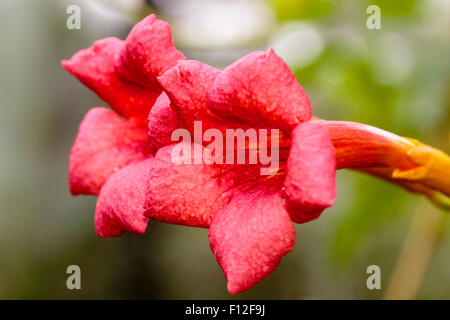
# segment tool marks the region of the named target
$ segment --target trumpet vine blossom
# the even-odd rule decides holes
[[[92,47],[78,52],[69,60],[62,63],[67,70],[102,98],[113,109],[95,108],[88,112],[81,124],[69,158],[69,184],[72,194],[98,195],[95,217],[95,228],[100,237],[114,237],[126,232],[141,234],[145,232],[149,219],[188,226],[208,228],[210,246],[226,276],[229,293],[235,294],[247,290],[267,276],[278,266],[282,257],[293,249],[295,238],[294,223],[304,223],[318,218],[325,209],[333,205],[336,197],[336,170],[347,168],[359,170],[393,182],[413,192],[424,194],[441,207],[448,207],[450,194],[450,158],[443,152],[411,139],[360,123],[324,120],[313,117],[311,105],[307,95],[285,63],[272,49],[250,53],[222,70],[186,58],[174,47],[168,24],[151,15],[136,25],[125,40],[110,38],[97,41]],[[216,138],[231,129],[256,129],[268,133],[254,143],[248,141],[231,149],[209,149],[212,138],[192,141],[174,141],[172,133],[180,129],[195,135],[195,125],[199,121],[205,130],[215,130]],[[276,168],[267,175],[260,174],[263,163],[230,163],[225,160],[230,153],[234,156],[242,151],[261,155],[275,145],[280,149]],[[172,155],[182,149],[192,161],[175,162]],[[196,154],[203,154],[201,161],[194,159]]]

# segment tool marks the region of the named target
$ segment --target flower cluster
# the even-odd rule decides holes
[[[126,39],[108,38],[96,42],[89,48],[78,52],[69,60],[61,62],[64,68],[92,90],[110,106],[112,110],[99,107],[89,111],[82,122],[70,155],[69,168],[69,183],[71,194],[98,195],[95,217],[96,233],[102,237],[114,237],[126,232],[141,234],[145,232],[149,218],[173,224],[209,228],[210,246],[226,276],[229,292],[235,294],[250,288],[272,272],[280,262],[282,257],[293,249],[295,234],[293,223],[303,223],[317,218],[324,209],[333,205],[336,195],[336,169],[351,168],[367,172],[399,184],[411,191],[425,194],[436,203],[447,206],[450,193],[450,158],[444,153],[411,139],[403,138],[379,129],[358,123],[321,120],[313,117],[309,99],[289,68],[273,50],[250,53],[221,71],[200,62],[186,59],[174,46],[168,24],[151,15],[135,25]],[[233,164],[210,159],[225,157],[225,153],[207,153],[204,141],[183,142],[172,141],[172,133],[181,127],[194,135],[195,123],[201,121],[203,129],[214,129],[222,133],[235,128],[277,130],[277,135],[269,134],[270,141],[275,141],[280,151],[276,170],[267,175],[260,175],[261,164]],[[191,158],[200,151],[203,155],[202,161],[173,162],[173,150],[181,146]],[[268,146],[266,140],[264,145],[246,143],[243,148],[258,153]]]

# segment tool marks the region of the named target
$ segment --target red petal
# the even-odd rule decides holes
[[[205,130],[211,127],[218,127],[214,124],[209,124],[217,116],[212,114],[207,105],[208,99],[208,91],[214,80],[220,72],[219,70],[197,61],[187,60],[179,61],[177,65],[169,70],[163,75],[158,78],[158,80],[170,99],[173,107],[179,119],[180,123],[184,127],[193,132],[193,122],[196,120],[203,120],[202,126]]]
[[[212,219],[216,212],[227,204],[233,195],[243,188],[248,188],[248,186],[268,179],[268,176],[260,176],[260,165],[236,165],[214,164],[211,154],[202,152],[206,149],[202,145],[185,142],[181,142],[163,147],[156,153],[148,181],[146,216],[168,223],[200,227],[209,227]],[[176,163],[172,155],[183,149],[191,153],[186,159],[187,163]],[[203,156],[196,159],[195,154]]]
[[[144,233],[147,226],[148,218],[144,216],[144,207],[146,195],[146,183],[153,159],[150,158],[140,162],[131,164],[120,170],[111,176],[102,188],[97,203],[95,218],[95,225],[97,233],[100,237],[114,237],[119,236],[125,232],[130,232],[136,234],[140,234]]]
[[[331,143],[329,134],[327,129],[319,123],[315,122],[306,122],[299,125],[293,130],[291,140],[291,147],[286,167],[286,175],[284,184],[285,190],[286,205],[293,221],[299,223],[303,223],[317,218],[325,208],[333,205],[336,195],[336,185],[335,178],[336,174],[335,161],[335,150]]]
[[[254,52],[240,59],[228,67],[218,75],[210,91],[209,98],[211,108],[220,115],[231,120],[236,119],[257,127],[264,127],[277,128],[289,133],[298,123],[309,120],[311,116],[311,107],[308,97],[288,67],[281,58],[277,56],[273,50],[269,49],[268,52]]]
[[[168,97],[164,91],[158,98],[149,114],[148,123],[148,134],[151,147],[154,153],[160,148],[164,146],[172,143],[171,138],[172,132],[179,127],[178,122],[177,116],[171,107],[170,101]]]
[[[157,17],[153,14],[144,19],[133,27],[125,41],[125,45],[116,64],[116,69],[122,78],[148,87],[159,86],[155,79],[173,66],[181,59],[185,59],[184,55],[176,49],[173,43],[169,25],[165,22],[156,18]]]
[[[139,161],[145,158],[150,151],[148,141],[146,124],[132,120],[121,119],[115,112],[102,108],[93,108],[86,115],[81,124],[75,141],[71,151],[69,162],[69,182],[71,193],[75,195],[80,194],[88,194],[97,195],[108,177],[116,171],[134,161]]]
[[[204,164],[175,164],[172,160],[171,154],[173,149],[177,146],[185,146],[192,149],[191,155],[193,158],[195,150],[202,152],[202,145],[183,143],[169,145],[159,149],[155,156],[150,174],[148,178],[147,202],[146,207],[147,209],[146,216],[168,223],[200,227],[208,227],[215,212],[228,202],[227,189],[227,185],[219,183],[219,179],[215,177],[216,171],[212,166]]]
[[[95,92],[98,96],[110,105],[116,112],[127,117],[145,117],[156,99],[160,93],[161,89],[156,89],[150,90],[128,82],[119,78],[115,71],[115,61],[118,54],[123,49],[123,41],[112,37],[97,41],[88,49],[81,50],[74,55],[70,60],[66,60],[62,62],[63,67],[72,74],[85,85]]]
[[[284,208],[279,189],[268,188],[261,184],[254,188],[235,195],[229,204],[215,215],[209,230],[209,236],[211,248],[225,274],[228,285],[228,290],[232,295],[250,288],[271,273],[279,264],[283,256],[292,250],[295,239],[295,230],[289,216]]]

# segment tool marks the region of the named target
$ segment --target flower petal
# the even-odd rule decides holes
[[[115,111],[124,116],[129,117],[146,117],[155,100],[161,92],[160,88],[150,90],[123,80],[116,74],[114,65],[118,54],[123,49],[123,41],[117,38],[110,37],[95,42],[90,48],[78,51],[70,60],[64,60],[62,63],[63,67],[85,85],[95,92],[98,96],[110,105]]]
[[[153,13],[147,17],[133,27],[126,39],[124,47],[116,63],[116,69],[120,76],[126,80],[140,84],[147,87],[159,87],[156,77],[161,75],[170,68],[176,64],[178,60],[185,59],[184,55],[176,49],[173,43],[170,27],[166,22],[158,19]]]
[[[217,113],[227,119],[244,121],[245,123],[259,127],[267,127],[280,129],[288,133],[299,123],[311,119],[311,108],[309,100],[306,94],[284,61],[270,48],[267,52],[254,52],[240,59],[225,69],[217,77],[210,91],[209,98],[210,107]]]
[[[291,137],[291,147],[286,167],[286,177],[284,182],[286,206],[293,221],[299,223],[303,223],[317,218],[325,208],[333,205],[336,195],[336,185],[335,178],[336,174],[335,161],[335,150],[331,143],[329,134],[327,129],[318,122],[306,122],[297,126],[293,131]]]
[[[201,163],[199,164],[183,164],[185,163],[177,164],[173,162],[172,153],[175,147],[184,147],[192,151],[189,160],[193,159],[195,152],[202,152],[203,148],[201,145],[183,142],[170,145],[159,149],[155,156],[150,174],[148,177],[148,184],[146,210],[146,216],[168,223],[200,227],[208,227],[214,214],[217,210],[228,202],[226,189],[226,185],[221,185],[215,177],[216,172],[212,166]]]
[[[281,193],[278,188],[269,188],[263,184],[259,184],[258,186],[235,195],[229,204],[216,214],[209,230],[210,246],[226,276],[228,289],[231,294],[236,294],[250,288],[271,273],[279,264],[283,256],[292,250],[295,239],[295,230],[288,214],[283,205]]]
[[[169,98],[164,91],[158,98],[149,114],[148,121],[148,134],[151,147],[154,153],[163,146],[173,143],[171,139],[172,132],[179,127],[178,122],[177,116],[175,112],[171,107],[171,104]]]
[[[419,165],[417,168],[405,170],[397,169],[393,172],[392,177],[398,179],[404,179],[410,181],[416,181],[421,182],[424,186],[438,190],[442,192],[447,196],[450,197],[450,158],[447,154],[440,150],[421,143],[417,142],[415,147],[408,151],[408,157],[415,163]]]
[[[148,218],[144,216],[144,207],[146,196],[146,183],[151,167],[152,157],[140,162],[131,164],[123,168],[111,176],[102,188],[97,203],[95,218],[95,225],[97,234],[101,237],[115,237],[119,236],[125,232],[130,232],[136,234],[140,234],[144,233],[147,226]]]
[[[103,185],[110,175],[119,169],[133,162],[142,160],[151,152],[148,144],[147,129],[145,122],[139,122],[132,119],[128,120],[120,118],[115,112],[104,108],[93,108],[86,115],[81,124],[75,141],[71,151],[69,162],[69,183],[71,193],[75,195],[80,194],[88,194],[97,195]]]
[[[163,75],[157,78],[170,99],[173,107],[179,119],[181,125],[185,128],[193,132],[193,123],[197,120],[203,120],[203,129],[212,128],[217,128],[218,125],[214,124],[208,125],[211,121],[215,122],[216,115],[212,114],[208,107],[208,91],[214,80],[220,72],[219,70],[210,66],[197,61],[187,60],[180,60],[177,65],[169,70]]]

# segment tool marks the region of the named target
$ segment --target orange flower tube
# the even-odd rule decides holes
[[[445,209],[450,209],[450,157],[442,151],[410,138],[402,137],[375,127],[359,123],[344,121],[329,121],[316,119],[328,128],[331,140],[336,152],[336,169],[351,168],[380,177],[397,184],[413,192],[424,194],[436,204]]]

